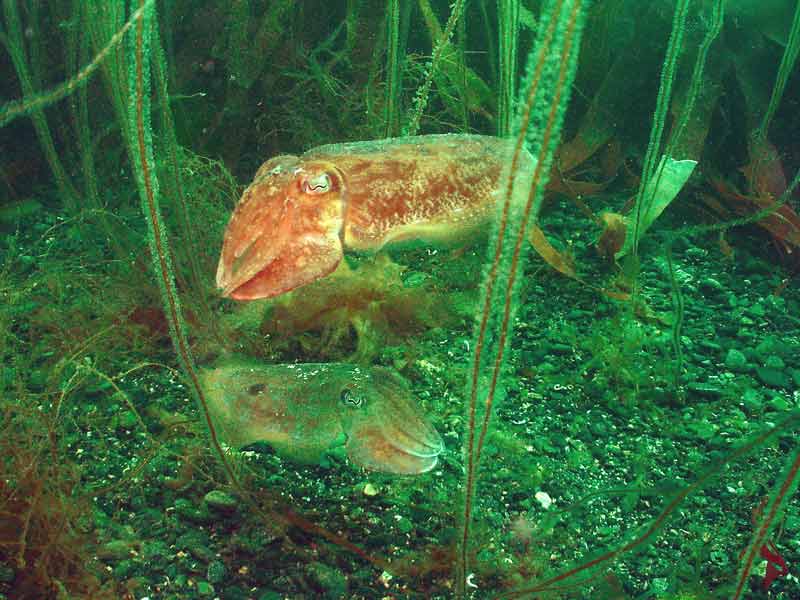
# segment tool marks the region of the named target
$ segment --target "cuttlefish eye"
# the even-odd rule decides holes
[[[328,174],[324,172],[313,177],[306,178],[302,183],[302,192],[309,194],[320,194],[329,192],[331,188],[331,180]]]
[[[364,399],[362,395],[349,388],[343,388],[341,392],[340,398],[342,403],[346,406],[353,408],[357,408],[361,407],[364,403]]]

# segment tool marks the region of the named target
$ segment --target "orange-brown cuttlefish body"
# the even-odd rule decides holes
[[[201,379],[207,395],[209,409],[223,439],[234,446],[243,446],[259,441],[266,441],[281,455],[305,463],[317,463],[328,453],[342,447],[353,463],[368,469],[397,474],[419,474],[434,469],[443,450],[443,443],[437,431],[421,413],[404,379],[389,367],[359,366],[340,363],[326,364],[292,364],[264,365],[233,362],[202,371]]]
[[[504,164],[512,148],[510,140],[480,135],[445,134],[328,145],[312,149],[301,156],[281,155],[263,163],[237,205],[226,230],[215,282],[225,296],[243,301],[277,296],[328,275],[341,263],[345,250],[374,252],[393,242],[416,239],[431,242],[445,242],[456,239],[488,222],[494,214],[497,184]],[[527,169],[533,159],[524,151]]]

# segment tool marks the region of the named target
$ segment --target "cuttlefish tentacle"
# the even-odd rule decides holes
[[[242,196],[226,229],[216,280],[224,295],[239,300],[273,297],[330,274],[340,263],[346,250],[374,252],[391,243],[412,239],[443,242],[462,237],[488,221],[494,213],[497,183],[512,146],[508,140],[485,136],[447,134],[320,146],[300,156],[280,156],[266,161]],[[526,152],[524,169],[533,161]]]

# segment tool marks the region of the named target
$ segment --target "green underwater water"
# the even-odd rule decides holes
[[[496,0],[193,1],[185,0],[3,0],[0,27],[0,387],[0,598],[272,599],[337,598],[541,598],[632,599],[800,598],[800,329],[798,179],[800,4],[786,0]],[[496,219],[445,244],[404,243],[373,252],[346,251],[339,271],[277,298],[242,302],[222,297],[214,279],[228,219],[261,163],[276,155],[302,153],[323,144],[440,133],[508,136],[533,157],[531,163],[508,160],[498,182]],[[253,436],[229,427],[277,419],[262,407],[231,423],[214,404],[229,391],[209,384],[208,368],[251,364],[283,383],[298,438],[286,440],[274,430],[242,448],[228,445]],[[243,397],[260,399],[270,382],[241,376]],[[331,368],[298,367],[311,384],[292,386],[292,363],[332,363]],[[546,236],[529,251],[534,222]]]

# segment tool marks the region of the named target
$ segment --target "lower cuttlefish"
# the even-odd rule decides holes
[[[478,135],[446,134],[327,145],[309,150],[301,156],[285,155],[274,157],[262,165],[240,199],[227,226],[215,281],[225,297],[244,300],[274,297],[324,277],[336,269],[347,250],[374,252],[391,243],[406,240],[445,242],[459,238],[489,222],[494,213],[497,183],[512,148],[510,140]],[[524,150],[521,168],[530,169],[534,159]]]
[[[264,365],[233,363],[202,371],[202,384],[207,393],[209,410],[224,440],[232,446],[243,446],[259,441],[266,441],[281,455],[300,462],[317,463],[328,453],[342,447],[352,462],[368,469],[397,474],[420,474],[434,469],[444,447],[437,430],[422,416],[404,379],[389,367],[363,367],[341,363]]]

